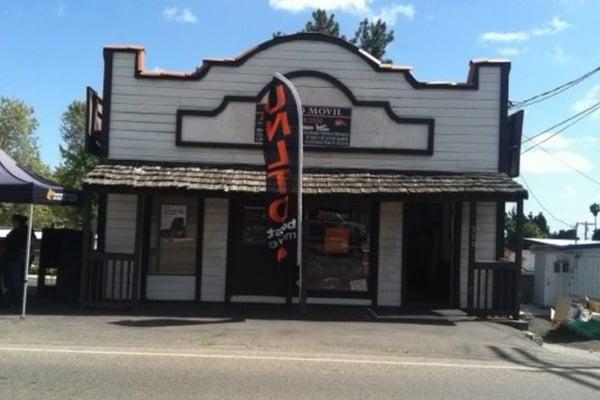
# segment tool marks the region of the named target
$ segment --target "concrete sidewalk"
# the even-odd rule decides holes
[[[350,354],[360,356],[400,356],[519,362],[535,359],[553,363],[555,354],[537,345],[515,329],[494,322],[473,320],[453,311],[403,313],[402,318],[378,320],[366,307],[311,306],[307,318],[282,306],[266,305],[202,305],[187,303],[148,303],[141,306],[134,312],[81,311],[74,305],[42,305],[33,303],[27,319],[21,320],[16,315],[0,314],[0,343],[4,346],[47,346],[75,348],[94,348],[128,350],[155,350],[183,352],[212,351],[239,351],[316,354]]]

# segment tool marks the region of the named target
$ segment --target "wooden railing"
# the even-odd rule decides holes
[[[138,291],[139,273],[134,254],[91,252],[87,256],[87,261],[85,265],[85,285],[84,304],[88,306],[117,306],[126,307],[135,305],[138,297]]]
[[[470,314],[481,316],[514,317],[518,319],[519,309],[519,281],[520,267],[518,263],[507,261],[492,261],[488,262],[474,262],[472,273],[469,278],[468,297],[468,306]]]

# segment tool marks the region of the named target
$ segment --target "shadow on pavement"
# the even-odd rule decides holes
[[[128,320],[112,321],[108,323],[110,324],[129,327],[137,327],[141,328],[148,327],[158,327],[181,326],[203,325],[244,322],[246,320],[239,318],[209,320],[195,320],[189,319],[167,318],[152,318],[154,319],[132,320],[133,319]]]
[[[159,326],[212,323],[242,322],[248,319],[347,322],[393,323],[415,324],[445,326],[455,326],[457,322],[467,322],[473,319],[464,319],[465,315],[460,310],[402,309],[391,307],[379,307],[324,305],[308,305],[306,314],[300,312],[297,305],[265,304],[213,303],[145,301],[140,303],[133,309],[81,309],[77,303],[36,297],[32,297],[28,305],[28,315],[67,316],[111,316],[134,317],[154,317],[154,322],[124,319],[114,323],[129,326]],[[18,314],[20,309],[0,310],[0,315]],[[187,321],[183,318],[205,318],[209,321]],[[210,322],[211,318],[221,322]]]
[[[496,346],[489,346],[489,349],[501,359],[520,366],[532,368],[541,372],[549,373],[595,390],[600,391],[600,366],[575,366],[571,365],[565,366],[543,360],[531,352],[521,348],[513,348],[511,353],[503,349]],[[591,371],[599,371],[595,373]]]

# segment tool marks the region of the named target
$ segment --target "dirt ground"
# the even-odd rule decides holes
[[[542,339],[544,344],[558,345],[594,353],[600,354],[600,340],[591,340],[577,335],[567,329],[562,327],[554,328],[550,320],[550,309],[529,305],[525,305],[522,310],[531,315],[529,331]]]

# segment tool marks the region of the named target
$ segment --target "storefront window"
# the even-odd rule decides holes
[[[190,275],[194,275],[196,267],[197,226],[198,212],[198,202],[197,197],[187,196],[158,196],[153,199],[150,243],[149,274]]]
[[[308,290],[325,291],[367,292],[369,288],[370,258],[370,240],[369,211],[367,206],[330,207],[318,206],[308,206],[308,221],[304,223],[307,228],[306,236],[305,263]]]

